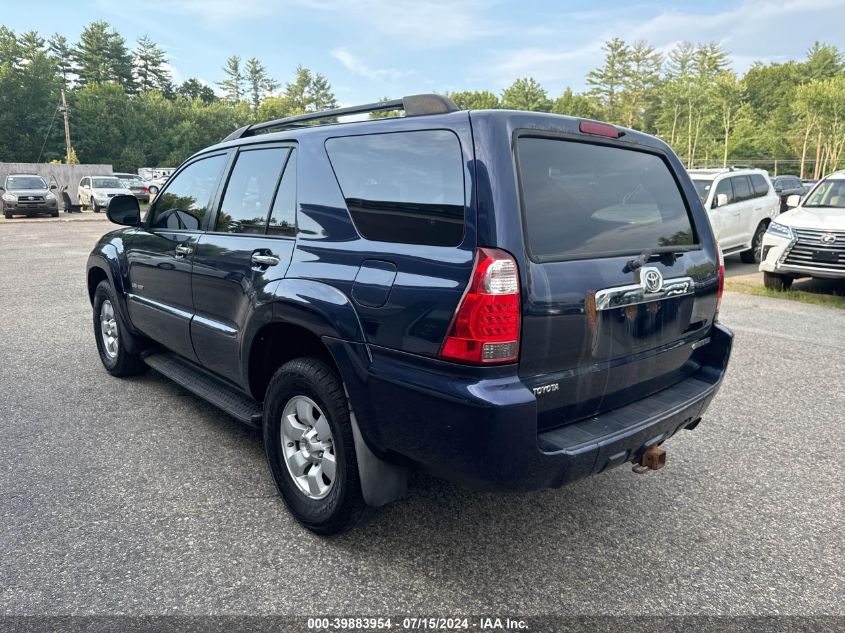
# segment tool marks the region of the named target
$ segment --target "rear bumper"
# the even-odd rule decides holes
[[[718,390],[728,364],[733,334],[717,323],[710,332],[710,343],[699,351],[705,356],[696,374],[654,395],[603,414],[538,434],[536,398],[517,376],[505,375],[479,379],[470,375],[456,377],[435,366],[374,349],[367,382],[367,397],[371,410],[359,420],[365,436],[379,452],[409,461],[447,479],[489,488],[521,491],[556,487],[638,458],[649,446],[661,444],[681,429],[694,427]]]

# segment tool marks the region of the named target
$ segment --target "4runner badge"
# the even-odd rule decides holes
[[[552,384],[544,385],[532,388],[534,395],[537,396],[553,392],[559,391],[559,383],[554,383]]]

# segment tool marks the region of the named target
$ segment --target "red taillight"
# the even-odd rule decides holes
[[[486,364],[513,362],[518,359],[520,330],[520,298],[518,269],[513,256],[500,250],[488,248],[477,248],[474,266],[468,287],[457,309],[440,352],[440,358],[471,363]]]
[[[148,194],[149,192],[149,188],[147,187],[142,187],[142,192]]]
[[[724,289],[725,275],[725,270],[724,257],[718,243],[716,243],[716,249],[718,257],[718,284],[717,293],[716,316],[717,319],[720,308]]]
[[[603,136],[613,138],[619,138],[620,135],[618,130],[613,125],[590,121],[581,121],[579,125],[579,130],[583,133]]]

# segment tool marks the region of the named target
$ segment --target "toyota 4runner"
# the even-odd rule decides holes
[[[103,365],[114,376],[129,376],[150,367],[244,422],[261,428],[270,472],[287,507],[307,527],[323,535],[349,528],[368,510],[404,495],[409,468],[422,468],[452,480],[518,492],[557,486],[631,461],[637,471],[661,467],[666,457],[661,445],[679,430],[695,428],[722,382],[733,335],[717,321],[724,274],[720,251],[695,187],[669,146],[654,137],[601,123],[556,115],[508,111],[459,111],[450,100],[436,95],[418,95],[383,103],[291,117],[245,127],[186,161],[170,178],[142,220],[135,196],[114,196],[107,205],[109,219],[126,227],[103,236],[91,254],[86,268],[96,342]],[[339,123],[345,115],[404,109],[404,116]]]

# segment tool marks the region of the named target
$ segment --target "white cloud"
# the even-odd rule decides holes
[[[347,50],[343,48],[335,48],[330,51],[330,55],[336,59],[352,73],[366,78],[375,80],[390,79],[394,80],[408,74],[393,68],[373,68],[367,65]]]
[[[573,25],[561,18],[561,27],[554,36],[538,35],[530,46],[497,51],[488,65],[474,69],[480,78],[506,85],[518,77],[533,76],[539,80],[558,84],[552,91],[570,84],[573,88],[583,88],[587,71],[600,65],[603,60],[602,44],[613,37],[621,37],[630,43],[643,38],[664,54],[684,39],[694,42],[718,42],[727,52],[736,72],[745,72],[756,59],[764,62],[800,58],[813,41],[818,40],[842,46],[841,24],[845,0],[744,0],[719,13],[704,13],[673,8],[653,15],[646,14],[648,7],[635,5],[614,9],[581,12],[577,25]]]

